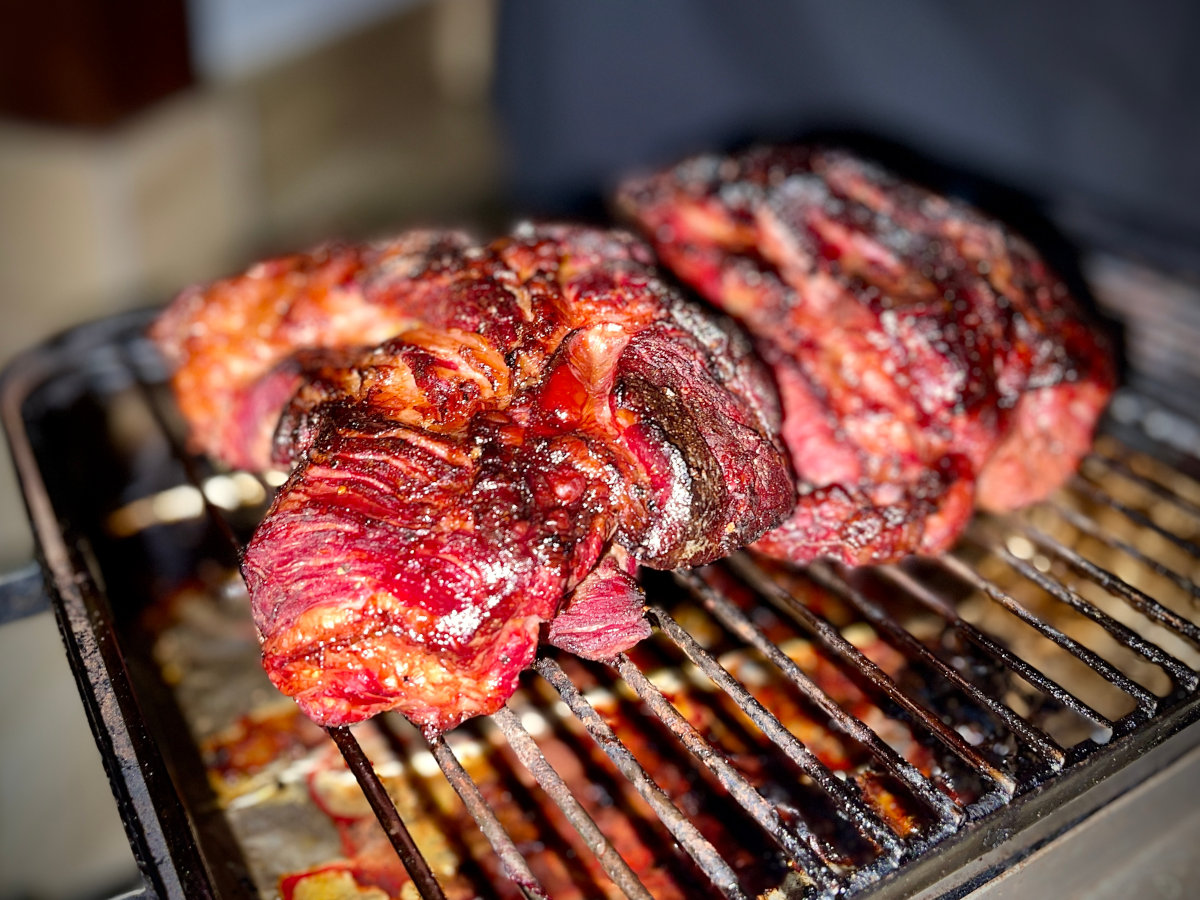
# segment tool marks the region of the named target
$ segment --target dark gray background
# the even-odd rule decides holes
[[[505,132],[514,205],[554,213],[586,211],[620,173],[699,149],[845,130],[891,142],[921,162],[950,165],[929,179],[1003,205],[1005,189],[1014,189],[1079,240],[1147,254],[1163,265],[1200,268],[1200,2],[1181,1],[1057,0],[981,3],[946,0],[750,2],[723,0],[507,0],[501,5],[496,96]],[[984,180],[955,178],[957,170]]]

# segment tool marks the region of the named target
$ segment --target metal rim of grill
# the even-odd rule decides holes
[[[679,708],[634,650],[599,671],[660,724],[700,779],[728,795],[791,874],[786,890],[804,897],[897,895],[930,885],[1007,834],[1081,797],[1085,787],[1128,768],[1151,748],[1186,730],[1189,745],[1200,741],[1191,725],[1200,715],[1200,586],[1200,462],[1193,453],[1200,427],[1133,386],[1116,397],[1101,440],[1066,489],[1028,515],[975,519],[956,552],[941,558],[853,573],[823,562],[780,578],[768,563],[740,553],[716,570],[677,573],[654,580],[647,609],[658,643],[746,717],[759,739],[819,797],[866,859],[850,864],[801,812],[783,808],[740,768],[734,756]],[[31,397],[55,391],[55,378],[87,382],[87,391],[130,390],[143,396],[190,487],[198,491],[232,558],[241,548],[223,510],[205,495],[206,464],[185,453],[174,428],[157,358],[141,336],[148,316],[141,313],[75,331],[14,364],[3,388],[3,415],[67,646],[132,844],[154,896],[212,896],[221,893],[210,847],[196,837],[203,790],[174,782],[175,747],[165,754],[143,718],[148,699],[131,686],[123,631],[88,553],[89,537],[52,498],[27,411]],[[554,654],[545,653],[529,677],[551,693],[647,807],[716,895],[747,897],[740,873],[639,759]],[[847,773],[833,770],[698,637],[657,592],[684,595],[719,633],[719,644],[736,646],[858,750],[865,765],[904,795],[920,825],[902,835]],[[543,751],[515,702],[490,718],[493,727],[619,890],[632,898],[652,895]],[[979,788],[968,798],[908,759],[871,725],[849,712],[767,633],[756,609],[796,633],[936,759],[973,775]],[[452,733],[426,747],[495,852],[501,868],[527,898],[550,895],[457,755]],[[443,889],[352,731],[329,730],[423,897],[443,897]],[[942,706],[904,685],[846,636],[846,630],[796,597],[797,583],[824,593],[954,701]],[[986,624],[998,616],[1101,684],[1102,692],[1084,690],[1013,647]],[[1072,721],[1079,738],[1069,742],[974,675],[980,665]],[[962,656],[908,630],[890,609],[896,599],[938,623]],[[1162,584],[1171,602],[1138,584]],[[978,737],[975,721],[1003,742]],[[1064,611],[1076,627],[1062,627],[1057,612]],[[966,595],[976,616],[961,613]]]

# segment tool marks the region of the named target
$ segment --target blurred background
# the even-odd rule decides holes
[[[184,285],[228,273],[268,253],[299,249],[324,238],[367,236],[419,224],[463,224],[491,234],[521,215],[604,217],[604,194],[621,173],[691,152],[753,140],[836,134],[863,142],[993,209],[1030,212],[1071,243],[1120,262],[1108,274],[1192,292],[1200,254],[1200,5],[1186,0],[981,4],[931,0],[768,3],[502,0],[0,0],[0,362],[72,325],[135,307],[163,304]],[[135,880],[132,860],[50,614],[43,613],[0,626],[0,899],[107,897]],[[17,570],[34,552],[10,464],[0,458],[0,571]]]

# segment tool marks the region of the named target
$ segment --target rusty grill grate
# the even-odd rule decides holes
[[[1170,737],[1200,717],[1200,461],[1195,454],[1200,426],[1131,387],[1117,396],[1094,450],[1069,485],[1048,502],[1009,518],[979,516],[952,555],[860,572],[820,563],[799,571],[744,554],[703,570],[647,576],[652,639],[605,667],[546,650],[507,709],[427,744],[407,724],[386,715],[366,727],[384,736],[389,759],[426,755],[437,766],[421,776],[449,784],[495,856],[481,864],[477,842],[466,841],[477,879],[507,878],[497,896],[557,897],[552,879],[564,877],[581,895],[780,897],[888,896],[937,885],[960,864]],[[139,642],[147,600],[208,564],[230,565],[273,486],[242,473],[220,473],[184,452],[157,358],[141,337],[146,315],[78,330],[14,366],[5,386],[4,415],[73,663],[152,894],[190,897],[253,894],[248,874],[224,872],[239,855],[200,777],[194,746],[166,688]],[[354,730],[330,731],[422,898],[455,893],[445,869],[431,864],[397,798]],[[481,774],[480,745],[506,766],[509,788],[499,791]],[[514,804],[538,824],[534,837],[510,813]],[[111,485],[89,506],[80,486]],[[84,428],[96,443],[68,449]]]

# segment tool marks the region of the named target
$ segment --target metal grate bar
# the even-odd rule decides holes
[[[965,678],[962,674],[935,654],[862,592],[852,587],[845,579],[831,577],[830,588],[852,605],[880,632],[885,634],[911,657],[915,656],[981,706],[993,714],[1014,734],[1046,761],[1052,771],[1058,771],[1065,762],[1067,752],[1048,735],[1034,726],[997,698],[991,697]]]
[[[1149,619],[1168,628],[1194,645],[1200,647],[1200,628],[1111,572],[1098,566],[1064,545],[1030,525],[1024,525],[1023,529],[1036,544],[1049,551],[1101,587],[1120,596]]]
[[[1006,796],[1011,796],[1016,786],[1013,778],[981,755],[956,731],[906,693],[882,670],[842,636],[838,629],[797,601],[744,555],[731,558],[730,565],[762,595],[796,619],[813,635],[824,648],[835,655],[843,665],[857,673],[885,696],[913,721],[917,723],[969,766],[995,783]],[[820,586],[832,589],[836,582],[825,563],[813,563],[804,571]]]
[[[1145,712],[1153,712],[1159,702],[1153,694],[1129,678],[1101,657],[1066,634],[1058,628],[1044,621],[1029,611],[1010,594],[1000,588],[958,557],[948,555],[938,559],[941,565],[987,595],[992,600],[1039,633],[1090,667],[1108,681],[1134,698]]]
[[[604,835],[562,778],[546,759],[515,713],[509,707],[502,707],[492,717],[518,758],[585,841],[606,873],[617,887],[634,900],[654,900],[637,875]]]
[[[1050,504],[1050,509],[1073,527],[1109,548],[1123,552],[1154,573],[1169,580],[1179,589],[1190,594],[1194,600],[1200,601],[1200,584],[1168,567],[1126,542],[1107,533],[1087,517],[1068,507]],[[1167,625],[1200,646],[1200,629],[1180,618],[1147,595],[1142,594],[1145,599],[1144,606],[1138,605],[1139,610],[1162,624]],[[1030,525],[1018,519],[1017,524],[1044,546],[1075,564],[1071,558],[1077,558],[1099,574],[1091,577],[1103,586],[1108,587],[1108,579],[1113,578],[1112,573],[1091,564],[1056,540],[1039,532]],[[1162,619],[1158,618],[1159,613],[1150,610],[1161,610]],[[1172,619],[1179,624],[1168,624]]]
[[[1093,452],[1087,455],[1084,463],[1098,465],[1118,474],[1122,477],[1196,519],[1200,519],[1200,507],[1155,480],[1135,471],[1127,460],[1114,457],[1105,454]]]
[[[1077,475],[1070,480],[1071,488],[1097,503],[1107,506],[1119,512],[1132,522],[1140,527],[1150,530],[1190,555],[1190,556],[1200,558],[1200,546],[1159,525],[1146,515],[1114,498],[1099,487]]]
[[[1163,398],[1171,394],[1172,403],[1182,398],[1176,396],[1177,386],[1169,378],[1165,386],[1160,376],[1138,377],[1138,382],[1145,385],[1148,390],[1138,389],[1130,392],[1135,408],[1134,415],[1122,417],[1122,421],[1128,422],[1132,419],[1138,430],[1157,447],[1169,450],[1181,457],[1179,461],[1194,469],[1190,464],[1200,461],[1196,449],[1200,444],[1200,421],[1195,417],[1198,409],[1194,402],[1190,403],[1191,412],[1182,412],[1176,407],[1163,402]],[[1193,353],[1189,353],[1189,362],[1193,362],[1200,357]],[[1173,468],[1182,468],[1176,464]]]
[[[551,684],[602,750],[654,811],[664,825],[715,886],[728,898],[745,898],[738,884],[738,877],[715,848],[649,775],[623,743],[554,661],[543,658],[534,662],[538,673]]]
[[[1014,673],[1062,705],[1098,725],[1111,730],[1114,724],[1110,719],[1074,695],[1056,681],[961,618],[951,605],[927,586],[897,567],[886,567],[879,570],[880,574],[902,587],[909,595],[940,616],[962,637]]]
[[[958,804],[940,791],[915,767],[884,742],[874,730],[839,706],[773,642],[732,602],[695,574],[679,572],[676,577],[725,627],[752,646],[775,665],[808,699],[828,716],[833,724],[871,752],[889,773],[907,785],[915,795],[934,811],[942,822],[955,825],[962,821],[965,814]]]
[[[439,883],[414,841],[376,772],[356,739],[347,727],[331,727],[326,730],[337,746],[364,793],[375,814],[423,900],[444,900],[445,896]]]
[[[203,488],[204,479],[195,455],[189,452],[178,434],[171,424],[161,389],[157,388],[147,374],[145,360],[138,360],[126,347],[123,354],[125,365],[133,374],[146,402],[147,408],[168,444],[172,455],[183,468],[186,479],[200,494],[205,512],[235,553],[235,559],[240,558],[241,545],[223,512],[212,502]]]
[[[856,828],[892,859],[898,859],[902,848],[898,838],[863,801],[855,786],[837,778],[811,750],[791,732],[661,607],[651,606],[649,612],[660,628],[706,676],[734,700],[755,725],[828,795],[836,799]]]
[[[549,895],[542,886],[491,807],[484,798],[477,784],[465,770],[443,737],[439,736],[429,742],[431,752],[446,778],[458,795],[497,855],[505,873],[521,891],[523,895],[531,900],[549,900]]]
[[[997,545],[990,549],[1026,578],[1036,584],[1053,597],[1100,625],[1115,639],[1147,660],[1159,666],[1170,675],[1175,686],[1190,690],[1196,687],[1198,680],[1197,673],[1183,662],[1157,645],[1145,639],[1083,598],[1076,592],[1048,574],[1042,572],[1004,547]],[[1031,528],[1031,537],[1045,537]]]
[[[828,887],[834,883],[834,877],[827,864],[819,840],[802,820],[797,820],[789,827],[784,825],[775,807],[760,794],[729,762],[719,750],[713,747],[687,719],[624,653],[616,659],[617,670],[651,712],[660,719],[692,754],[713,773],[739,804],[768,832],[799,867],[819,886]]]

